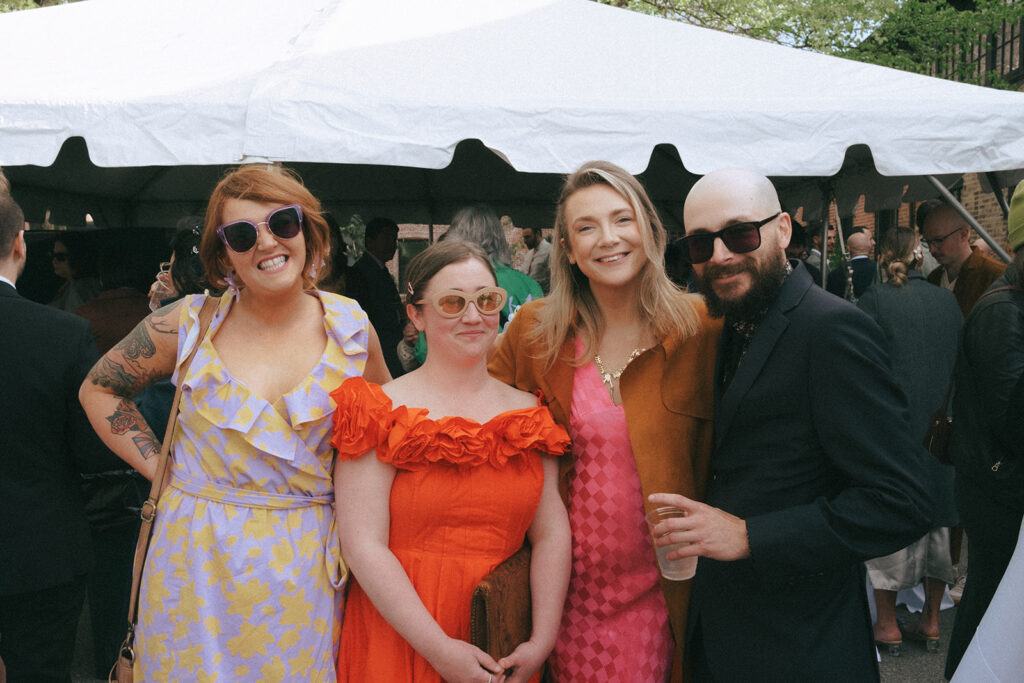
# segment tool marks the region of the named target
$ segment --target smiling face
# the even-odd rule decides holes
[[[269,214],[276,209],[281,208],[279,204],[239,199],[228,199],[224,204],[221,220],[222,225],[239,220],[248,220],[259,225],[256,245],[249,251],[240,253],[224,248],[223,257],[235,273],[235,277],[254,293],[279,293],[297,287],[302,288],[302,273],[305,266],[306,250],[304,232],[300,231],[294,238],[283,239],[272,234],[265,222]]]
[[[579,189],[566,199],[563,211],[568,239],[563,243],[569,263],[577,266],[589,282],[591,290],[596,294],[602,290],[615,290],[636,285],[638,277],[647,262],[635,209],[618,191],[605,184],[595,184]]]
[[[486,356],[498,332],[500,311],[487,315],[481,314],[472,301],[461,316],[454,318],[443,317],[435,308],[431,302],[436,293],[446,290],[454,290],[471,294],[485,287],[495,286],[496,282],[489,267],[478,259],[471,258],[450,264],[440,269],[429,281],[420,300],[407,308],[410,319],[417,329],[424,332],[431,354],[453,355],[457,358],[477,361]]]
[[[684,220],[687,235],[704,232],[717,232],[728,226],[744,222],[758,222],[777,213],[777,217],[760,227],[761,245],[753,251],[738,254],[731,251],[720,238],[715,239],[713,255],[707,262],[694,265],[694,270],[712,313],[740,317],[757,312],[773,294],[785,272],[785,248],[789,242],[791,225],[789,215],[781,212],[775,190],[768,179],[740,169],[711,172],[695,184],[684,205]]]

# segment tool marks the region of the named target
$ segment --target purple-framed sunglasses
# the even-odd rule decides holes
[[[265,221],[258,223],[243,219],[220,225],[216,228],[216,232],[226,247],[237,253],[244,253],[253,249],[258,240],[259,225],[266,225],[269,231],[275,236],[282,239],[290,239],[295,237],[302,231],[303,215],[301,207],[297,204],[291,204],[273,210],[267,216]]]

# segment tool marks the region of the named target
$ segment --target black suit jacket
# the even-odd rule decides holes
[[[699,561],[691,599],[690,633],[699,625],[709,664],[717,681],[869,681],[878,679],[866,594],[864,560],[893,552],[922,536],[932,525],[932,499],[923,486],[926,454],[910,425],[906,399],[892,379],[881,330],[865,313],[814,286],[803,265],[796,265],[754,336],[727,390],[716,390],[715,422],[716,438],[708,503],[746,520],[751,558],[735,562]],[[727,325],[723,345],[734,334]]]
[[[387,269],[382,267],[368,254],[364,254],[348,272],[346,284],[346,294],[357,301],[366,313],[377,334],[381,344],[384,358],[392,377],[397,377],[404,373],[397,352],[397,347],[402,338],[402,305],[395,282]]]
[[[0,596],[44,589],[65,582],[90,570],[93,562],[90,534],[84,513],[78,473],[82,471],[96,471],[110,464],[99,440],[86,419],[78,399],[78,389],[98,355],[87,321],[71,314],[24,299],[8,283],[0,282],[0,473]]]
[[[877,263],[869,258],[858,258],[849,260],[849,265],[853,272],[853,292],[855,297],[859,298],[874,281],[877,273]],[[829,272],[827,283],[827,290],[839,297],[845,297],[845,291],[848,275],[846,267],[841,266]]]

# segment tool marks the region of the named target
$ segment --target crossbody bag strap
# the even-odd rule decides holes
[[[959,351],[951,375],[949,385],[945,397],[940,409],[943,416],[948,415],[948,405],[955,387],[956,370],[959,363]],[[1003,291],[1013,291],[1024,292],[1024,288],[1008,285],[985,291],[978,299],[975,303],[975,305],[983,298],[988,295]]]
[[[170,459],[169,454],[183,385],[188,369],[202,342],[210,325],[219,297],[207,296],[199,315],[200,328],[195,346],[180,368],[177,385],[155,474],[152,481],[149,496],[141,508],[141,525],[135,553],[129,609],[129,640],[127,644],[130,648],[136,620],[142,572],[150,540],[157,507]]]

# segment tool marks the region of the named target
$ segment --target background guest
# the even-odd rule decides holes
[[[507,291],[507,301],[501,313],[500,326],[503,331],[524,303],[541,298],[544,294],[539,284],[527,275],[511,268],[511,252],[498,214],[486,204],[477,204],[460,209],[453,217],[449,228],[442,239],[457,238],[477,245],[482,248],[489,258],[497,279],[498,286]],[[416,344],[415,355],[418,362],[422,364],[427,356],[427,346],[425,336],[421,333]]]
[[[1024,405],[1024,219],[1024,181],[1016,187],[1011,203],[1007,234],[1015,258],[1006,271],[976,303],[965,323],[956,371],[956,388],[953,400],[953,427],[949,451],[956,470],[956,502],[961,522],[969,539],[969,571],[950,641],[945,673],[951,679],[993,596],[1015,548],[1024,512],[1024,423],[1020,418]]]
[[[940,265],[928,275],[928,282],[953,291],[964,317],[968,315],[979,297],[1004,271],[1005,266],[1002,262],[989,258],[970,245],[970,228],[965,220],[952,205],[943,204],[927,212],[921,232],[931,254]]]
[[[869,286],[877,279],[878,269],[877,263],[869,257],[874,251],[875,243],[872,237],[866,232],[861,231],[850,235],[847,244],[849,258],[847,262],[843,262],[829,273],[827,283],[827,290],[837,296],[846,298],[847,290],[847,284],[851,279],[849,270],[852,271],[852,295],[854,300],[860,297]]]
[[[397,354],[397,346],[402,338],[402,305],[394,279],[385,265],[396,255],[399,226],[389,218],[377,217],[368,222],[365,229],[365,253],[346,274],[346,295],[356,300],[367,314],[379,337],[391,377],[399,377],[404,371]]]
[[[49,305],[73,313],[84,303],[98,296],[102,288],[98,277],[96,255],[93,235],[66,232],[61,234],[53,243],[52,254],[53,271],[65,281]]]
[[[545,294],[549,291],[550,283],[550,273],[549,260],[551,252],[551,244],[545,239],[541,230],[534,228],[522,228],[521,231],[523,240],[528,249],[520,271],[526,274],[535,280]]]
[[[201,294],[209,288],[199,250],[202,236],[202,218],[188,217],[178,222],[179,228],[171,240],[171,252],[166,271],[159,272],[151,289],[151,293],[158,285],[164,294],[157,301],[158,307],[169,305],[188,295]],[[175,387],[167,377],[146,387],[134,397],[134,402],[159,441],[162,443],[175,391]]]
[[[830,225],[827,230],[827,236],[826,247],[823,254],[821,243],[821,226],[820,222],[807,224],[806,228],[811,240],[811,247],[806,258],[804,259],[805,263],[814,267],[820,275],[822,270],[829,268],[829,258],[832,253],[836,234],[836,228]]]
[[[871,285],[859,299],[858,306],[876,321],[883,330],[895,380],[907,396],[915,443],[923,440],[932,414],[943,402],[952,373],[962,320],[956,300],[950,291],[929,285],[919,269],[924,254],[916,232],[905,227],[888,230],[881,246],[880,265],[888,277],[887,282]],[[926,461],[927,488],[932,492],[936,505],[935,528],[915,543],[890,555],[867,561],[868,574],[875,593],[877,619],[874,628],[874,640],[893,654],[898,654],[903,635],[914,640],[924,640],[932,650],[939,644],[939,610],[946,586],[956,582],[950,552],[949,529],[957,524],[953,469],[933,458]],[[925,588],[925,602],[920,618],[901,633],[895,612],[897,591],[917,586],[923,579]]]
[[[14,287],[27,259],[23,213],[8,193],[0,192],[0,331],[0,415],[4,416],[0,436],[0,660],[6,664],[9,681],[69,682],[76,630],[86,591],[86,579],[94,564],[94,556],[77,475],[104,467],[103,448],[93,434],[78,401],[78,387],[98,355],[87,322],[76,316],[27,300]]]
[[[139,510],[149,491],[148,482],[109,451],[108,465],[103,471],[82,475],[87,514],[96,552],[102,559],[91,574],[88,583],[88,611],[91,624],[94,670],[97,677],[106,677],[125,635],[125,616],[128,612],[133,560],[140,522]],[[102,292],[78,308],[75,314],[88,320],[99,354],[105,354],[150,313],[149,298],[138,289],[138,262],[124,238],[125,233],[108,233],[103,236],[98,263]]]

